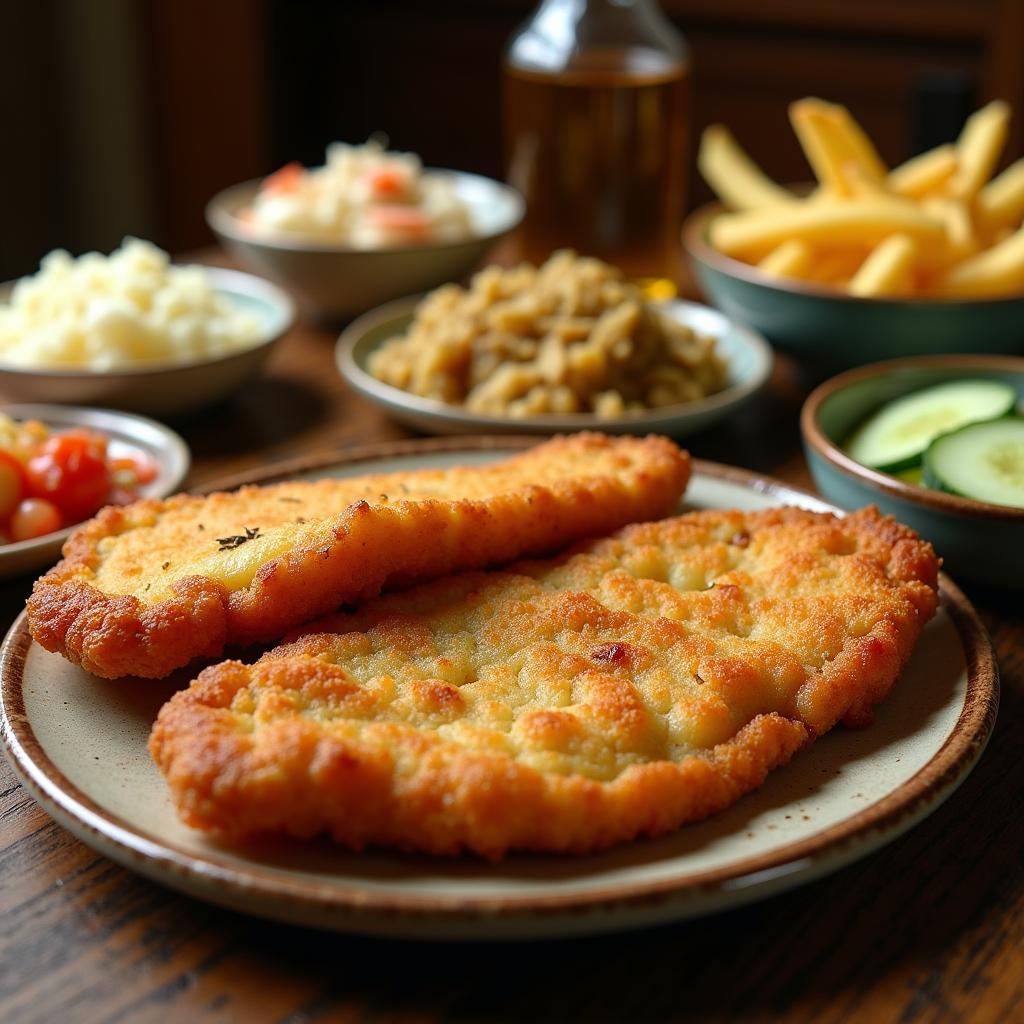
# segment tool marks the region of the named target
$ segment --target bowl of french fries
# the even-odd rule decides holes
[[[685,223],[682,236],[697,277],[709,299],[730,316],[763,332],[776,346],[812,363],[838,369],[901,356],[953,353],[1024,353],[1024,158],[996,174],[1008,133],[1011,111],[1006,103],[995,100],[969,117],[958,139],[888,169],[866,133],[845,107],[815,99],[803,99],[790,106],[790,121],[818,182],[806,188],[786,188],[767,177],[721,124],[708,127],[701,138],[699,169],[721,201],[697,210]]]

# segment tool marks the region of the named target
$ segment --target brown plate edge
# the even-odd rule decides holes
[[[355,914],[440,915],[450,920],[506,915],[546,916],[572,911],[619,911],[666,903],[685,894],[722,892],[742,879],[776,871],[793,862],[836,859],[835,868],[855,857],[865,833],[893,839],[953,792],[975,764],[991,734],[999,702],[998,670],[992,646],[975,610],[959,588],[943,574],[941,581],[942,604],[953,620],[964,649],[969,686],[957,724],[938,751],[915,775],[873,805],[816,835],[765,854],[680,879],[608,885],[588,892],[537,898],[427,897],[370,893],[364,889],[280,878],[278,869],[244,868],[213,854],[202,857],[143,832],[94,803],[57,769],[36,739],[25,712],[21,687],[23,666],[31,640],[23,614],[15,621],[0,653],[0,698],[3,738],[8,757],[31,794],[48,810],[52,807],[104,844],[113,844],[141,873],[158,878],[168,875],[198,878],[208,886],[216,884],[240,897],[259,895],[288,900],[291,906],[320,910],[329,907]],[[467,450],[484,451],[526,447],[540,442],[535,438],[488,437],[411,440],[364,446],[351,452],[304,456],[264,470],[206,485],[210,489],[268,480],[319,467],[413,454]],[[752,487],[760,493],[786,493],[829,506],[814,494],[770,477],[697,459],[695,471]],[[884,838],[867,846],[872,850],[884,842]]]

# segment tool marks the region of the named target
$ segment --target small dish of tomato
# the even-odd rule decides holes
[[[187,446],[179,436],[162,425],[142,417],[110,411],[59,406],[7,406],[0,410],[0,576],[9,576],[53,562],[72,528],[95,515],[105,505],[125,505],[143,497],[164,497],[180,486],[190,462]]]

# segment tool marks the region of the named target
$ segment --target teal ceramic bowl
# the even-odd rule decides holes
[[[721,254],[706,241],[709,222],[724,209],[719,203],[698,209],[684,224],[683,239],[692,266],[707,299],[733,319],[759,331],[778,348],[806,362],[832,371],[900,357],[971,352],[1013,355],[1024,353],[1024,296],[966,300],[922,299],[871,299],[846,295],[824,286],[767,276],[754,267]]]
[[[805,452],[813,479],[822,494],[837,505],[851,510],[873,504],[911,527],[932,543],[944,561],[944,569],[954,576],[996,586],[1024,589],[1024,509],[975,501],[913,485],[855,462],[841,448],[857,426],[884,404],[907,393],[950,380],[968,377],[1003,381],[1015,387],[1024,404],[1024,358],[993,356],[935,356],[884,362],[843,373],[821,384],[808,398],[801,412],[801,429]]]

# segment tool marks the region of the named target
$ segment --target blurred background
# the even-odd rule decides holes
[[[386,132],[394,148],[419,152],[426,164],[501,175],[501,55],[505,42],[536,5],[530,0],[13,0],[4,5],[6,47],[0,66],[0,93],[6,100],[7,157],[0,170],[6,222],[0,240],[0,280],[27,273],[53,247],[111,250],[127,233],[149,238],[175,253],[212,242],[203,218],[204,203],[220,188],[267,172],[290,160],[319,165],[329,140],[361,142],[376,130]],[[983,101],[1000,96],[1021,110],[1024,82],[1018,58],[1024,35],[1024,3],[1019,0],[661,0],[661,7],[691,43],[694,89],[693,143],[704,124],[722,120],[770,174],[782,181],[804,181],[810,174],[786,119],[787,103],[804,95],[819,95],[853,108],[888,162],[896,163],[929,146],[955,138],[966,115]],[[705,186],[691,173],[689,207],[709,198]],[[1021,117],[1017,117],[1006,152],[1020,153]]]

